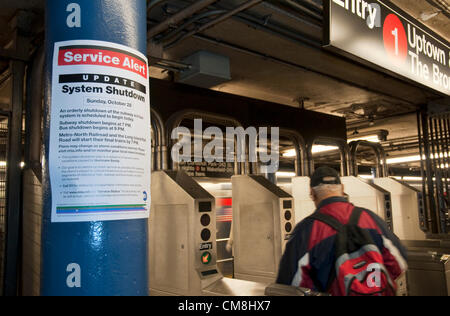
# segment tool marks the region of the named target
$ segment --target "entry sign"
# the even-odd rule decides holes
[[[341,52],[350,54],[350,57],[355,57],[371,63],[433,89],[446,95],[450,95],[450,47],[448,42],[421,26],[406,14],[400,10],[377,0],[328,0],[325,9],[326,15],[325,19],[329,25],[325,29],[325,38],[326,46],[337,49]]]
[[[49,167],[52,195],[52,222],[73,222],[118,220],[148,218],[150,205],[151,142],[148,67],[146,56],[128,47],[107,42],[82,40],[55,43],[54,49],[52,87],[49,158]]]

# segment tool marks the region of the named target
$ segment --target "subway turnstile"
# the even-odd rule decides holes
[[[344,186],[344,191],[349,197],[349,201],[357,206],[369,209],[387,221],[390,228],[392,225],[392,214],[391,210],[392,206],[390,192],[372,183],[368,183],[361,179],[356,177],[341,177],[341,180]],[[312,214],[316,209],[315,205],[310,196],[310,181],[309,177],[296,177],[292,179],[292,196],[294,197],[296,224]]]
[[[407,273],[408,287],[408,296],[450,296],[450,240],[407,240],[402,242],[408,248],[408,269]]]
[[[152,196],[150,224],[150,295],[164,294],[187,295],[200,295],[202,289],[221,278],[217,270],[213,253],[215,249],[215,222],[211,216],[214,211],[214,198],[183,172],[168,172],[161,171],[152,173]]]
[[[389,229],[393,230],[392,208],[391,193],[372,183],[368,183],[361,179],[353,176],[341,177],[342,184],[344,185],[344,191],[349,197],[349,201],[356,206],[368,209],[374,212],[386,222]]]
[[[264,295],[266,284],[224,278],[218,271],[216,263],[216,243],[215,239],[216,225],[214,198],[194,180],[182,171],[157,171],[152,174],[152,192],[151,215],[149,223],[150,233],[149,249],[150,253],[150,295],[186,295],[190,296],[209,295],[242,296],[260,296]]]
[[[423,221],[424,204],[422,192],[406,184],[391,178],[374,178],[374,184],[390,192],[392,201],[392,215],[394,228],[394,232],[401,240],[422,240],[426,239],[426,235],[420,228],[420,221]]]
[[[408,285],[408,296],[450,296],[450,255],[441,253],[424,251],[420,252],[416,251],[410,251],[408,255],[408,269],[407,273]]]
[[[311,198],[310,193],[310,177],[293,177],[292,180],[292,195],[294,199],[295,211],[295,222],[298,223],[315,212],[316,208],[314,203]]]
[[[288,239],[294,228],[295,222],[293,197],[262,176],[256,175],[241,175],[232,177],[233,213],[233,249],[235,264],[235,278],[260,282],[273,283],[276,278],[281,257]]]

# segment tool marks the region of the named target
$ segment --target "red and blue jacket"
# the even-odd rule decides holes
[[[336,280],[329,280],[335,269],[335,242],[337,231],[323,222],[307,218],[296,226],[291,238],[287,245],[280,263],[277,283],[299,287],[307,288],[317,291],[328,289],[329,294],[337,296],[343,295],[338,289]],[[371,211],[364,209],[357,226],[368,231],[382,254],[386,268],[392,279],[396,280],[407,268],[407,258],[406,249],[401,245],[400,241],[387,227],[384,221]],[[317,212],[332,216],[343,224],[347,224],[355,206],[344,197],[333,197],[323,201],[319,206]]]

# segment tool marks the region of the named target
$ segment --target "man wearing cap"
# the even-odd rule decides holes
[[[297,225],[288,243],[280,264],[277,283],[312,289],[316,291],[329,293],[336,296],[347,295],[339,290],[335,275],[336,254],[335,249],[337,231],[322,221],[308,217]],[[324,214],[332,217],[344,225],[348,223],[353,213],[355,206],[349,202],[344,192],[344,187],[336,170],[326,167],[322,167],[317,169],[311,177],[310,182],[311,189],[310,193],[317,209],[315,214]],[[357,226],[368,232],[371,236],[383,257],[384,264],[392,280],[395,280],[407,270],[406,259],[406,251],[398,239],[387,227],[386,223],[374,213],[366,209],[362,210]]]

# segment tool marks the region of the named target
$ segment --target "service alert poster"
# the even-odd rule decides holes
[[[147,58],[139,52],[124,46],[107,42],[79,40],[56,43],[54,47],[49,154],[49,168],[52,196],[52,222],[77,222],[122,220],[148,218],[150,205],[151,144],[149,87]]]
[[[450,50],[449,43],[445,40],[427,29],[405,13],[388,2],[371,0],[327,0],[325,8],[326,15],[325,40],[328,47],[349,54],[357,59],[366,61],[435,90],[450,97]]]

